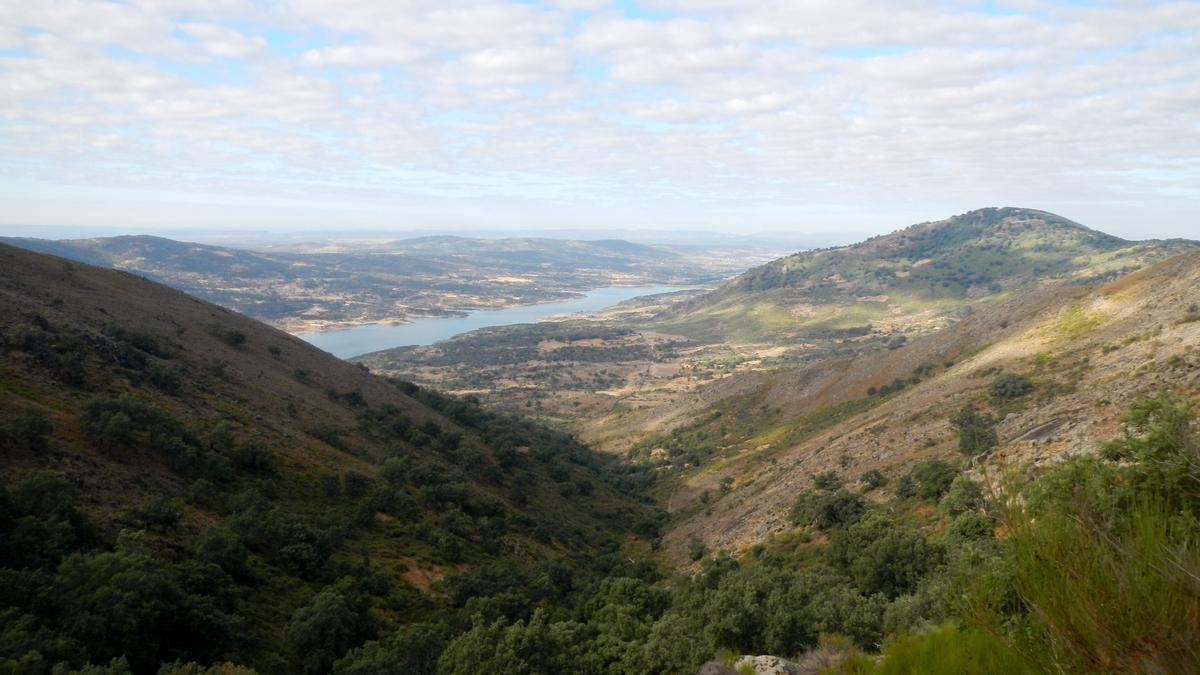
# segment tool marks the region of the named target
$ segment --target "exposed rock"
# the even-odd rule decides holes
[[[800,675],[803,671],[800,665],[775,656],[766,655],[754,656],[747,655],[740,658],[735,664],[734,668],[740,671],[748,666],[753,668],[754,675]]]

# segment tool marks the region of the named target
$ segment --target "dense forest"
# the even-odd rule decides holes
[[[157,550],[149,534],[172,527],[177,518],[169,503],[151,503],[138,516],[142,528],[127,528],[107,542],[74,503],[71,484],[55,473],[39,473],[0,493],[0,534],[3,538],[3,672],[174,673],[276,671],[319,673],[684,673],[726,653],[801,655],[817,649],[841,654],[830,672],[1194,672],[1200,665],[1200,600],[1197,520],[1200,516],[1200,441],[1189,403],[1165,393],[1132,405],[1123,435],[1104,445],[1102,456],[1074,457],[1040,473],[1012,472],[981,484],[950,463],[935,459],[914,466],[893,501],[874,506],[861,495],[880,483],[848,489],[835,472],[818,477],[814,490],[798,497],[790,515],[795,529],[737,558],[695,550],[700,567],[693,575],[668,575],[649,564],[626,565],[600,558],[589,568],[565,563],[529,564],[510,557],[470,567],[444,581],[438,603],[398,593],[393,581],[372,568],[366,556],[352,565],[328,566],[320,556],[351,528],[283,517],[251,492],[233,496],[230,526],[203,532],[191,550]],[[243,639],[243,626],[260,618],[241,614],[239,597],[254,593],[259,555],[322,583],[307,604],[282,618],[285,653],[267,656]],[[50,431],[44,417],[29,412],[5,420],[4,445],[39,446]],[[436,405],[462,419],[480,412],[460,401],[426,393]],[[987,450],[962,423],[964,457]]]

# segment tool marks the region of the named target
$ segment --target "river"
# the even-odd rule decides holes
[[[434,318],[422,318],[400,325],[372,324],[350,328],[297,335],[303,340],[342,359],[400,346],[427,345],[467,332],[487,327],[536,322],[554,315],[598,311],[635,297],[686,290],[693,287],[655,286],[638,287],[606,287],[588,291],[581,297],[564,301],[518,306],[495,310],[478,310],[461,317]]]

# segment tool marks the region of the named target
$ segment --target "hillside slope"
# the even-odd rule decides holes
[[[1133,400],[1167,388],[1194,398],[1200,395],[1200,252],[1176,257],[1101,285],[1040,290],[977,313],[948,329],[893,351],[743,379],[735,392],[701,409],[691,424],[642,442],[639,452],[660,464],[690,461],[704,466],[688,473],[669,501],[680,522],[667,537],[668,547],[679,561],[691,537],[700,537],[711,549],[739,550],[787,529],[787,510],[798,493],[811,487],[814,476],[832,470],[854,483],[865,473],[877,469],[895,486],[916,462],[930,458],[954,459],[958,452],[950,418],[967,403],[995,415],[1001,447],[989,457],[993,466],[1048,463],[1067,455],[1095,452],[1097,440],[1116,435],[1120,418]],[[1009,399],[992,394],[992,385],[1006,373],[1020,375],[1034,386],[1031,392]],[[704,493],[724,496],[711,504],[701,503]],[[890,495],[893,487],[873,493],[878,500]],[[686,446],[691,456],[671,449]]]
[[[339,654],[379,630],[407,623],[439,607],[462,605],[470,595],[455,592],[474,571],[497,563],[530,574],[551,568],[562,591],[629,558],[617,553],[634,527],[652,537],[659,521],[655,511],[632,493],[635,477],[567,436],[403,383],[384,380],[264,324],[125,272],[106,270],[0,245],[0,519],[0,576],[24,575],[20,593],[4,597],[0,659],[26,660],[29,672],[126,655],[136,672],[154,672],[159,661],[231,658],[269,672],[323,672]],[[295,640],[295,618],[335,586],[344,598],[355,598],[357,630],[313,655]],[[169,591],[113,588],[98,566],[129,564],[183,584],[200,615],[180,606],[178,621],[155,618],[151,596]],[[128,591],[132,605],[104,606],[103,593]],[[61,591],[68,568],[80,574],[71,593]],[[130,633],[112,633],[123,621]]]

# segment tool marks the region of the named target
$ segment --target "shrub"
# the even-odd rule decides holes
[[[234,620],[228,606],[229,579],[215,566],[194,562],[169,564],[123,546],[117,552],[88,555],[75,554],[64,559],[54,580],[51,598],[62,618],[61,630],[77,639],[85,648],[94,662],[124,655],[136,672],[152,672],[161,662],[183,659],[207,662],[225,651],[233,637]]]
[[[137,522],[145,528],[157,530],[167,530],[176,526],[183,515],[179,502],[166,495],[158,495],[149,499],[131,513]]]
[[[913,591],[920,580],[935,569],[941,563],[941,550],[927,543],[918,533],[899,526],[881,513],[871,513],[857,523],[834,533],[829,551],[830,560],[847,574],[865,594],[882,593],[891,598]]]
[[[704,557],[707,551],[706,547],[703,542],[699,537],[693,535],[689,540],[688,549],[688,555],[690,560],[694,561],[698,561]]]
[[[1034,390],[1034,383],[1026,377],[1017,373],[1005,372],[996,377],[989,386],[990,395],[996,400],[1011,400],[1027,395]]]
[[[970,511],[974,511],[983,507],[984,499],[982,486],[977,482],[961,474],[953,479],[946,493],[939,502],[939,507],[942,512],[952,517]]]
[[[48,439],[53,430],[53,425],[47,415],[39,408],[26,408],[22,412],[0,424],[0,443],[10,442],[23,449],[36,452],[46,449]]]
[[[959,435],[959,449],[965,455],[972,457],[984,454],[998,446],[999,440],[995,428],[996,422],[990,413],[981,413],[973,406],[969,404],[958,411],[951,419],[951,423]]]
[[[168,394],[173,394],[178,393],[181,384],[181,380],[178,369],[160,364],[154,364],[150,369],[148,377],[152,384]]]
[[[378,641],[370,641],[348,652],[345,657],[336,662],[334,672],[340,675],[436,675],[438,659],[447,644],[449,630],[445,625],[426,623],[407,626],[390,634]]]
[[[866,511],[866,503],[861,497],[843,490],[832,493],[804,493],[799,496],[789,512],[789,519],[793,525],[815,527],[821,529],[828,529],[847,526],[858,521]]]
[[[210,333],[228,345],[235,348],[239,348],[247,342],[247,335],[242,331],[215,323],[210,326]]]
[[[363,473],[351,469],[344,472],[342,476],[342,483],[345,493],[352,498],[356,498],[361,496],[369,490],[371,485],[371,479]]]
[[[904,498],[917,498],[927,500],[938,500],[948,491],[954,479],[958,474],[958,469],[953,465],[943,460],[937,459],[929,459],[917,463],[901,481],[897,489],[897,496]]]
[[[234,464],[240,468],[269,475],[274,475],[278,473],[276,458],[274,454],[265,444],[255,439],[251,439],[238,444],[236,448],[231,452],[230,457]]]
[[[867,492],[882,487],[887,484],[888,480],[880,470],[876,469],[872,469],[865,472],[861,475],[860,480]]]
[[[821,490],[834,491],[842,487],[843,482],[837,471],[831,470],[814,476],[813,481],[814,487]]]

